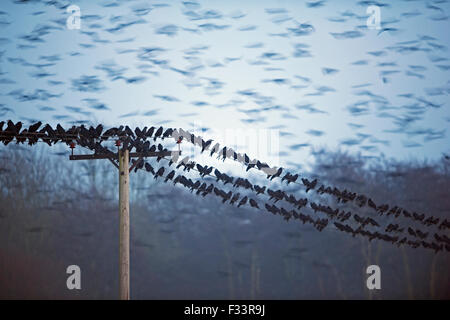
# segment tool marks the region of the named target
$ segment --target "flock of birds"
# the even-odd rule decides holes
[[[163,159],[169,161],[168,166],[161,166],[157,169],[144,159],[137,160],[133,165],[135,171],[142,169],[150,173],[157,179],[183,186],[199,196],[213,195],[221,199],[223,204],[227,203],[238,207],[247,206],[260,210],[264,208],[270,213],[282,216],[285,220],[296,219],[311,224],[321,232],[332,221],[337,230],[355,235],[360,235],[371,239],[378,239],[399,245],[405,244],[414,248],[421,247],[432,249],[437,252],[443,250],[450,251],[450,239],[445,233],[432,232],[430,227],[435,226],[442,232],[446,232],[450,227],[450,221],[404,209],[400,207],[387,204],[377,205],[369,196],[320,184],[317,179],[311,180],[296,173],[288,172],[283,168],[271,168],[267,163],[263,163],[256,159],[252,159],[246,154],[240,154],[230,148],[220,146],[182,129],[155,127],[136,128],[133,130],[128,126],[115,127],[105,130],[102,125],[87,128],[83,125],[73,126],[67,130],[58,124],[55,129],[49,124],[36,123],[24,128],[21,122],[15,123],[10,120],[0,122],[0,142],[6,145],[12,142],[33,145],[40,141],[49,144],[64,143],[72,147],[76,144],[93,151],[97,154],[109,154],[113,160],[118,156],[102,143],[111,140],[120,140],[122,147],[135,152],[167,151],[161,143],[156,144],[156,140],[173,139],[177,142],[187,141],[202,148],[202,152],[208,151],[211,157],[216,154],[218,159],[241,161],[246,172],[253,168],[267,174],[268,184],[275,178],[280,179],[282,183],[303,185],[307,197],[308,191],[314,191],[318,194],[327,194],[335,198],[340,206],[353,202],[357,208],[368,207],[380,216],[400,217],[421,223],[426,229],[422,230],[391,223],[384,229],[374,218],[363,216],[341,208],[334,208],[319,203],[320,199],[311,199],[294,195],[289,191],[277,190],[251,183],[247,178],[236,177],[220,172],[216,167],[199,164],[186,157],[180,160],[178,152],[174,152],[170,158],[162,155],[156,158],[157,164]],[[196,172],[200,180],[195,181],[186,175],[190,172]],[[367,226],[382,230],[372,232],[366,229]],[[233,190],[224,191],[228,183]],[[317,212],[324,214],[326,218],[318,217]],[[219,181],[223,185],[221,189],[218,185]],[[357,227],[353,226],[351,222],[357,223]],[[310,215],[304,210],[312,211]],[[263,202],[264,195],[267,199]],[[433,233],[433,239],[429,239]]]
[[[307,117],[303,113],[327,115],[335,111],[322,109],[314,99],[337,93],[337,89],[323,82],[345,72],[344,68],[362,68],[373,65],[381,83],[387,86],[398,80],[397,75],[403,75],[405,79],[424,80],[431,69],[443,73],[450,71],[445,42],[434,34],[408,35],[396,42],[394,36],[406,31],[403,24],[420,19],[432,23],[445,23],[449,19],[446,0],[420,2],[409,8],[397,10],[396,3],[377,1],[355,1],[344,4],[342,12],[330,13],[326,20],[334,26],[323,40],[346,46],[368,34],[366,8],[372,4],[382,9],[381,28],[374,32],[389,43],[377,50],[368,50],[345,66],[327,66],[325,62],[317,68],[324,77],[317,81],[309,74],[294,74],[282,64],[288,60],[309,64],[316,54],[309,40],[317,34],[322,24],[304,21],[308,16],[329,8],[328,1],[305,1],[301,14],[287,8],[263,8],[265,21],[254,22],[244,8],[228,14],[193,0],[176,3],[139,3],[116,1],[101,3],[97,13],[94,8],[81,6],[81,19],[80,40],[66,52],[36,53],[34,59],[21,57],[29,50],[39,52],[53,33],[68,32],[66,25],[70,2],[61,0],[15,0],[19,12],[21,4],[41,4],[42,10],[33,11],[31,19],[41,19],[35,27],[14,37],[14,32],[0,38],[0,42],[9,48],[0,51],[0,63],[14,69],[22,69],[39,87],[28,90],[21,87],[18,79],[0,69],[0,85],[6,89],[5,99],[13,99],[15,103],[35,104],[39,111],[56,121],[79,124],[97,113],[116,109],[94,95],[106,91],[109,84],[121,83],[125,86],[135,86],[166,75],[178,75],[180,84],[191,90],[203,90],[204,96],[190,103],[194,112],[179,113],[179,117],[191,119],[214,107],[220,109],[228,107],[245,116],[240,119],[246,124],[261,123],[280,129],[282,136],[292,137],[301,134],[292,130],[291,118],[298,122],[298,115]],[[418,91],[400,92],[394,97],[387,97],[378,92],[373,83],[363,82],[350,87],[356,100],[343,107],[352,119],[347,124],[355,134],[339,142],[344,147],[359,147],[361,151],[373,154],[389,144],[389,140],[380,138],[365,131],[361,116],[373,113],[382,121],[390,120],[393,127],[386,129],[384,134],[400,134],[405,148],[422,146],[416,138],[423,138],[424,143],[446,138],[446,127],[431,126],[423,121],[430,114],[443,108],[444,104],[434,100],[447,96],[450,91],[449,83],[424,85],[424,94]],[[204,57],[213,47],[208,43],[182,48],[181,37],[233,31],[245,34],[250,42],[243,47],[236,47],[236,56],[223,56],[211,61]],[[228,79],[222,76],[220,70],[233,67],[237,62],[260,68],[268,75],[256,80],[264,86],[271,85],[271,91],[260,88],[240,88],[231,95],[225,90],[233,86]],[[72,63],[75,57],[93,56],[98,48],[113,48],[118,61],[124,56],[136,66],[122,65],[113,60],[95,62],[95,66],[81,75],[64,79],[56,70]],[[294,89],[294,94],[313,101],[294,102],[290,105],[268,92],[277,92],[277,88]],[[187,103],[184,97],[171,95],[165,92],[153,92],[151,97],[170,107]],[[53,101],[64,101],[66,94],[68,88],[81,97],[79,106],[65,105],[59,108],[52,106]],[[160,24],[152,22],[157,18],[159,10],[173,10],[175,14],[181,12],[181,19]],[[127,111],[122,118],[159,116],[160,108],[141,111]],[[141,42],[141,35],[147,39],[149,30],[156,38],[179,43],[175,50],[168,45]],[[1,102],[0,116],[11,114],[27,121],[35,120],[31,116],[17,114],[17,110]],[[12,28],[15,22],[5,8],[0,14],[0,28]],[[316,128],[303,131],[313,139],[326,136],[324,129]],[[412,57],[429,59],[425,62],[401,64],[399,60]],[[302,144],[293,144],[287,147],[293,152],[311,146],[310,142]],[[284,41],[288,50],[273,49],[270,41]],[[60,16],[47,17],[49,7],[55,8]],[[278,115],[282,118],[274,125],[268,121]],[[213,97],[224,96],[223,103],[215,103]],[[268,26],[271,31],[260,37],[260,31]],[[249,102],[257,107],[250,109],[244,108]],[[10,51],[10,44],[15,44],[17,52]],[[182,61],[174,61],[174,55]]]

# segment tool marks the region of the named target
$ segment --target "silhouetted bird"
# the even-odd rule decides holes
[[[206,141],[202,140],[202,148],[201,153],[203,153],[205,149],[209,147],[209,144],[210,146],[213,140],[209,140],[205,142]]]
[[[165,177],[167,178],[163,181],[166,182],[169,180],[172,180],[175,174],[175,170],[173,170]]]
[[[154,136],[154,140],[155,142],[157,138],[160,137],[163,132],[163,128],[161,125],[155,133]]]
[[[260,194],[264,193],[266,189],[266,186],[262,187],[258,186],[259,185],[254,185],[254,190],[255,190],[257,195]]]
[[[33,133],[37,131],[42,124],[43,123],[39,121],[39,122],[36,123],[30,126],[28,132],[32,132]],[[3,123],[0,127],[0,131],[1,129],[1,128],[3,125]]]
[[[240,193],[235,193],[231,199],[230,202],[231,206],[232,205],[239,199],[240,195]]]
[[[368,206],[376,210],[377,208],[376,204],[372,201],[373,200],[369,198],[368,201]]]
[[[315,188],[317,184],[317,179],[315,179],[311,182],[307,179],[305,178],[303,178],[301,179],[303,184],[307,187],[306,189],[306,193],[310,190]]]
[[[153,127],[150,127],[147,131],[145,135],[147,138],[151,138],[155,130],[155,127],[151,126]]]
[[[407,229],[409,234],[415,237],[416,237],[416,233],[415,232],[412,228],[408,227],[408,229]]]
[[[237,207],[239,207],[246,204],[248,199],[248,197],[246,196],[243,198],[242,198]]]
[[[155,174],[155,172],[152,166],[147,162],[145,164],[145,169],[147,172],[151,172],[154,176]]]
[[[167,128],[162,137],[163,139],[166,138],[170,137],[172,135],[173,129],[171,128]]]
[[[129,127],[130,126],[125,126],[125,133],[130,137],[135,138],[135,136],[133,132]]]
[[[260,209],[259,208],[259,207],[257,203],[254,199],[250,199],[249,202],[251,206],[252,207]]]
[[[267,179],[268,178],[270,177],[271,182],[275,177],[279,177],[281,174],[283,170],[281,167],[280,167],[275,174],[271,175],[273,176],[268,175]]]

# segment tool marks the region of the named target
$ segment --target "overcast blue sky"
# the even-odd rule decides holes
[[[445,1],[214,1],[86,1],[58,2],[60,7],[37,0],[25,5],[3,0],[0,6],[0,72],[0,114],[2,119],[70,124],[80,120],[111,125],[124,124],[144,126],[157,125],[187,128],[202,127],[209,130],[197,133],[224,141],[222,133],[227,129],[260,130],[278,129],[281,164],[306,162],[312,149],[319,147],[340,148],[376,157],[382,154],[399,159],[424,158],[437,158],[450,151],[448,133],[450,120],[449,103],[450,84],[449,71],[449,3]],[[81,28],[73,30],[66,28],[66,4],[77,4],[81,11]],[[380,8],[381,30],[371,30],[366,27],[368,5],[376,5]],[[242,145],[238,151],[248,151],[248,146]]]

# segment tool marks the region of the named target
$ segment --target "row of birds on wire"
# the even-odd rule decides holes
[[[133,132],[128,126],[108,129],[103,133],[103,125],[87,128],[82,125],[66,130],[59,125],[54,129],[48,124],[40,128],[43,124],[38,122],[22,130],[22,123],[14,123],[9,120],[4,131],[3,129],[5,122],[0,122],[0,140],[6,145],[15,139],[17,143],[24,143],[28,140],[29,145],[33,145],[40,139],[50,145],[59,142],[64,142],[69,145],[75,141],[80,145],[88,148],[98,153],[114,153],[107,148],[101,145],[101,142],[113,138],[120,138],[124,147],[130,150],[135,148],[137,152],[156,151],[167,151],[160,145],[151,145],[147,139],[167,138],[173,137],[179,141],[185,137],[192,143],[200,145],[203,153],[211,144],[212,140],[206,141],[182,130],[157,128],[153,127],[144,129],[136,128]],[[304,207],[309,203],[307,199],[296,199],[293,195],[281,190],[272,190],[263,186],[253,185],[248,179],[231,177],[214,168],[197,164],[186,156],[175,168],[183,167],[183,171],[197,171],[201,177],[211,176],[224,183],[256,192],[257,195],[266,193],[274,203],[283,200],[298,209]],[[410,217],[414,220],[420,221],[427,226],[438,224],[439,218],[429,217],[425,220],[425,215],[414,212],[410,214],[404,209],[397,207],[393,207],[389,210],[389,205],[376,206],[370,198],[352,193],[321,185],[316,191],[320,194],[326,193],[338,196],[338,201],[343,203],[354,200],[360,208],[367,203],[369,207],[376,209],[379,214],[391,215],[398,217],[401,213],[405,217]],[[200,194],[204,196],[209,193],[213,193],[231,204],[237,203],[238,208],[248,203],[251,207],[259,208],[258,203],[253,199],[246,196],[241,198],[239,193],[226,192],[205,183],[193,182],[182,175],[175,177],[175,170],[171,170],[164,181],[174,180],[174,184],[178,183],[197,190],[196,194]],[[352,217],[352,213],[311,202],[310,206],[313,211],[325,213],[329,219],[337,218],[340,222],[335,222],[336,227],[340,230],[355,235],[356,230],[372,239],[374,235],[362,229],[367,225],[379,227],[378,223],[370,217],[360,217],[355,213],[353,217],[360,227],[354,230],[349,226],[340,224]],[[450,245],[449,238],[444,235],[435,234],[435,240],[441,243],[441,246],[423,241],[430,233],[408,227],[408,234],[418,239],[416,242],[403,238],[399,242],[408,244],[414,247],[422,246],[431,248],[438,251]],[[290,211],[266,203],[265,208],[270,212],[283,215],[288,220],[292,217],[301,217],[303,223],[310,221],[321,231],[326,225],[327,218],[315,223],[294,211]],[[148,162],[140,161],[135,166],[135,170],[144,168],[156,177],[163,176],[165,170],[163,166],[156,172]],[[247,165],[247,171],[253,167],[260,169],[269,167],[258,160],[250,161],[246,154],[242,157]],[[316,189],[317,179],[310,181],[303,177],[301,180],[307,191]],[[405,228],[400,228],[399,224],[390,224],[384,231],[391,233],[403,233]],[[287,172],[280,180],[295,183],[300,175]],[[234,160],[238,158],[237,154],[224,147],[220,155],[225,159],[231,153]],[[395,243],[399,237],[385,235],[378,238]],[[440,231],[449,228],[449,222],[445,219],[439,226]],[[282,168],[278,168],[269,178],[280,177]],[[219,147],[217,143],[212,149],[211,157]],[[169,165],[175,162],[171,158]],[[383,235],[375,231],[375,235]],[[163,157],[158,157],[157,162]]]
[[[30,146],[41,139],[50,145],[59,142],[69,143],[75,140],[82,146],[87,147],[97,153],[113,153],[107,148],[102,146],[100,141],[104,141],[112,137],[118,137],[124,141],[124,148],[130,149],[135,148],[137,152],[156,151],[168,151],[160,144],[150,146],[150,141],[142,141],[152,137],[155,142],[157,138],[163,139],[173,136],[174,130],[170,128],[164,130],[162,126],[157,129],[155,127],[131,130],[128,126],[113,127],[103,132],[103,125],[86,129],[84,125],[76,126],[66,130],[59,125],[54,130],[48,123],[39,130],[43,123],[38,122],[21,131],[22,125],[21,121],[14,124],[10,119],[3,131],[4,121],[0,122],[0,140],[6,145],[16,137],[17,143],[23,143],[28,139]],[[367,206],[375,210],[381,215],[392,215],[397,218],[401,215],[428,226],[439,223],[439,218],[429,217],[425,219],[425,214],[411,213],[405,209],[395,206],[389,207],[388,203],[377,206],[372,199],[366,196],[345,190],[341,191],[335,187],[326,186],[322,184],[316,191],[320,194],[334,195],[338,202],[346,203],[353,200],[360,207]],[[211,145],[212,140],[207,141],[181,129],[175,136],[176,140],[187,136],[187,141],[202,146],[202,152]],[[251,161],[245,153],[243,158],[248,170],[254,166],[260,170],[269,166],[257,160]],[[306,192],[315,189],[318,183],[317,179],[310,181],[305,178],[301,178],[302,183],[306,188]],[[231,148],[223,147],[219,155],[225,160],[230,153],[236,161],[240,156],[235,152],[230,152]],[[289,183],[295,183],[299,176],[288,172],[280,179]],[[191,161],[186,157],[181,162],[189,171],[189,166],[195,166],[195,162]],[[226,183],[233,181],[224,172],[219,179]],[[281,175],[283,168],[278,168],[276,173],[267,177],[272,180],[276,177]],[[438,229],[450,228],[450,222],[443,220]],[[221,147],[217,143],[210,152],[211,157]],[[246,188],[251,188],[251,184],[245,179],[237,182],[243,181]],[[279,191],[273,195],[279,200],[284,197]]]
[[[408,233],[418,239],[412,240],[405,236],[391,235],[376,231],[372,232],[365,229],[368,224],[379,227],[379,225],[372,217],[364,218],[357,215],[353,215],[354,220],[359,223],[358,227],[352,227],[348,224],[343,224],[343,222],[349,219],[352,214],[349,212],[342,211],[335,216],[329,216],[326,218],[319,217],[315,219],[310,215],[301,211],[297,208],[293,209],[288,209],[265,202],[264,207],[267,211],[275,215],[281,215],[287,222],[291,219],[300,220],[303,224],[307,223],[313,225],[317,230],[322,231],[336,217],[340,222],[332,222],[338,230],[342,232],[346,232],[354,236],[359,235],[367,237],[369,240],[378,239],[399,245],[407,245],[414,248],[422,247],[434,250],[436,252],[444,250],[450,252],[450,239],[445,235],[434,234],[434,241],[428,242],[424,240],[428,234],[423,232],[418,229],[415,230],[408,226]],[[248,205],[252,208],[259,209],[263,208],[257,200],[249,195],[241,195],[239,192],[225,191],[219,188],[213,183],[201,182],[200,180],[194,181],[181,174],[176,175],[176,171],[172,170],[166,175],[164,174],[170,170],[162,165],[157,171],[152,167],[150,163],[147,162],[143,165],[144,169],[153,175],[155,179],[161,178],[164,182],[173,182],[173,185],[181,185],[197,195],[204,197],[210,194],[222,199],[222,202],[239,207]],[[315,212],[323,210],[324,206],[311,202],[310,207]],[[385,230],[386,233],[393,230],[400,232],[397,224],[391,224]],[[201,178],[206,177],[199,172]]]

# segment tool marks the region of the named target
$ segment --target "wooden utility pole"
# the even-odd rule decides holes
[[[130,300],[130,287],[129,280],[130,276],[129,272],[130,266],[130,252],[129,248],[130,240],[130,228],[129,205],[129,149],[123,149],[119,151],[119,284],[120,300]]]
[[[68,158],[71,160],[83,160],[106,159],[110,160],[113,165],[119,169],[119,298],[122,300],[130,300],[130,226],[129,203],[129,190],[130,186],[129,179],[129,174],[139,162],[143,161],[145,157],[165,157],[170,156],[174,153],[170,151],[152,152],[130,153],[128,149],[124,148],[118,150],[118,153],[106,154],[78,155],[73,155],[73,151],[74,145],[71,145],[72,151],[72,155]],[[129,168],[129,159],[136,156],[139,159]],[[180,154],[182,151],[173,151]],[[115,145],[120,146],[120,141]],[[118,159],[118,165],[116,162]]]

